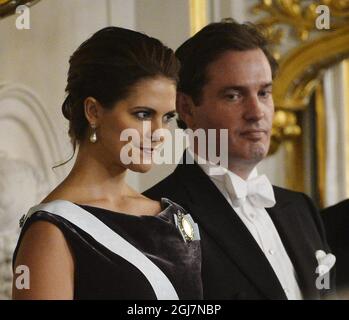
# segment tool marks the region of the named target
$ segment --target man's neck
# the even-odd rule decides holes
[[[227,169],[235,174],[241,178],[241,179],[246,180],[248,179],[252,172],[255,168],[257,164],[258,163],[247,163],[240,161],[236,161],[234,158],[234,161],[229,161],[228,166],[227,168],[224,165],[225,169]],[[194,155],[194,159],[198,162],[198,157],[208,162],[207,157],[206,159],[201,156],[191,148],[189,148],[191,154]]]
[[[232,172],[237,175],[244,180],[247,180],[253,170],[256,166],[257,165],[243,165],[235,163],[231,164],[229,162],[229,166],[228,169]]]

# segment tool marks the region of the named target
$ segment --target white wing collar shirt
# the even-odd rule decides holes
[[[223,195],[247,228],[263,252],[274,271],[286,295],[289,300],[299,300],[303,299],[297,280],[297,276],[292,263],[284,247],[277,230],[273,222],[265,208],[273,207],[276,203],[273,188],[267,177],[264,175],[258,176],[256,167],[245,181],[237,175],[230,171],[207,161],[201,158],[188,149],[190,154]]]

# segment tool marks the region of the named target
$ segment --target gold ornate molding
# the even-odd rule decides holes
[[[189,0],[189,4],[190,24],[190,36],[194,35],[197,32],[207,25],[208,21],[207,5],[207,1],[205,0]]]
[[[286,179],[288,187],[304,192],[304,167],[302,141],[302,125],[299,121],[298,116],[308,106],[310,98],[318,86],[322,78],[323,71],[336,63],[349,57],[349,0],[336,1],[328,0],[319,1],[281,0],[260,0],[251,10],[256,14],[264,16],[257,20],[256,24],[260,26],[270,42],[273,54],[279,61],[280,67],[273,86],[273,94],[276,110],[273,128],[273,135],[270,153],[276,152],[281,143],[285,143],[287,167]],[[316,20],[319,15],[315,9],[320,5],[327,5],[330,13],[330,29],[317,30],[316,25]],[[322,169],[324,164],[319,163]],[[320,158],[320,162],[325,160]]]
[[[11,15],[15,13],[16,9],[19,5],[25,5],[29,7],[34,5],[35,4],[41,0],[0,0],[0,18],[3,18],[7,16]]]
[[[348,111],[349,105],[349,59],[343,61],[343,88],[348,90],[344,90],[344,103],[347,108],[345,108],[345,120],[346,132],[346,136],[349,140],[349,109]],[[349,170],[346,170],[346,195],[349,199]],[[347,142],[345,146],[346,150],[346,163],[349,164],[349,142]]]
[[[316,148],[318,161],[317,166],[317,173],[318,181],[317,190],[319,198],[319,205],[322,209],[325,204],[326,178],[326,172],[327,138],[326,113],[325,110],[325,101],[323,83],[319,83],[315,90],[315,101],[316,123]],[[323,130],[319,130],[320,127]]]
[[[349,0],[316,0],[312,1],[290,0],[260,0],[256,5],[252,7],[253,14],[265,14],[264,17],[258,20],[258,24],[264,28],[267,35],[271,42],[273,47],[280,46],[287,36],[303,42],[310,40],[312,31],[317,31],[316,25],[316,21],[319,15],[317,11],[318,6],[323,5],[327,6],[330,13],[330,18],[331,30],[343,27],[348,24],[349,12]],[[277,59],[280,55],[278,50],[275,50]]]
[[[303,44],[292,50],[280,60],[280,69],[276,78],[274,88],[274,100],[277,107],[289,110],[302,110],[308,105],[310,96],[322,75],[322,71],[326,69],[330,66],[340,61],[349,57],[349,25],[346,26],[307,43]]]

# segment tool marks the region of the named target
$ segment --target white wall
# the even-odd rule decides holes
[[[57,162],[67,159],[72,152],[67,134],[67,123],[61,114],[61,105],[63,101],[69,57],[81,42],[98,29],[105,26],[107,22],[107,13],[106,6],[100,6],[101,1],[87,0],[74,0],[50,1],[44,0],[31,8],[31,30],[17,30],[15,26],[16,15],[0,20],[0,82],[23,85],[38,96],[45,107],[55,127],[63,152],[60,159],[56,159]],[[67,170],[63,168],[59,170]]]

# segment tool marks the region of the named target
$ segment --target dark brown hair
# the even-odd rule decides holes
[[[224,53],[231,50],[240,51],[244,51],[259,48],[264,52],[270,64],[273,76],[274,76],[278,66],[276,61],[268,50],[267,45],[267,41],[255,25],[248,23],[239,24],[232,19],[226,19],[222,22],[209,24],[181,45],[176,51],[176,57],[180,60],[181,66],[179,78],[178,90],[190,96],[196,105],[200,104],[200,100],[202,96],[202,90],[204,86],[208,81],[206,73],[208,65],[215,61]],[[185,129],[186,125],[182,120],[178,120],[178,126]]]
[[[84,112],[84,100],[90,96],[99,101],[104,108],[110,109],[120,100],[125,99],[130,92],[131,87],[141,80],[158,76],[163,76],[177,82],[179,63],[172,50],[164,45],[158,40],[141,33],[117,27],[107,27],[97,32],[79,46],[70,58],[67,84],[66,88],[67,96],[62,106],[62,111],[65,118],[69,120],[69,132],[75,152],[76,145],[84,139],[89,125]]]

